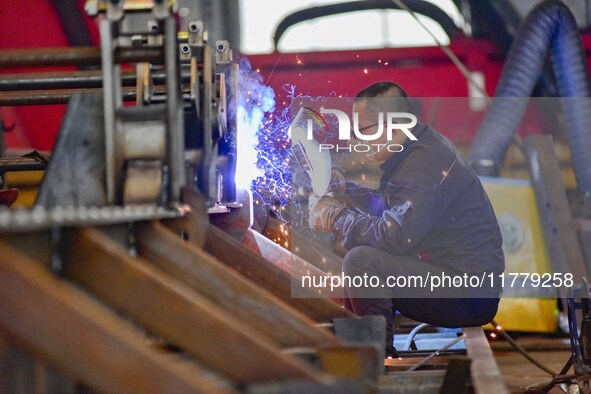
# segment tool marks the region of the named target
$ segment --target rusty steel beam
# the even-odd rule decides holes
[[[214,226],[209,226],[205,243],[205,250],[210,253],[226,265],[234,269],[246,277],[273,294],[296,309],[305,314],[318,323],[332,322],[332,318],[343,317],[354,317],[352,314],[332,300],[325,298],[293,298],[291,294],[291,278],[289,274],[264,258],[250,250],[238,241]],[[310,291],[310,297],[318,297]]]
[[[263,235],[251,229],[248,229],[243,242],[247,243],[263,257],[291,275],[294,281],[295,280],[294,284],[299,282],[303,276],[317,277],[319,278],[326,277],[327,273],[318,268],[312,264],[286,249],[282,247]],[[316,289],[315,288],[316,296],[322,296],[338,300],[343,298],[342,288],[336,288],[332,291],[327,285]],[[306,290],[299,287],[297,289],[298,293]],[[333,274],[340,274],[340,269],[338,272]],[[317,256],[318,260],[322,257]]]
[[[212,392],[229,393],[234,391],[231,387],[194,365],[188,366],[172,359],[166,354],[146,345],[145,335],[120,317],[92,299],[86,294],[63,280],[58,279],[40,264],[23,255],[4,241],[0,241],[0,286],[2,293],[0,300],[0,329],[18,340],[35,353],[78,378],[90,388],[99,392],[136,393],[208,393]]]
[[[40,48],[12,49],[0,51],[0,67],[8,68],[19,67],[71,66],[101,66],[101,51],[100,47],[63,47],[61,48]],[[131,63],[148,62],[152,64],[163,64],[163,56],[161,48],[119,48],[115,54],[115,63]]]
[[[161,269],[209,299],[226,311],[274,341],[279,345],[285,347],[314,347],[340,344],[335,336],[326,330],[319,327],[310,318],[294,309],[263,289],[256,285],[199,248],[184,241],[177,235],[160,223],[152,222],[139,225],[136,239],[140,255]]]
[[[367,345],[351,345],[349,346],[329,346],[319,349],[318,356],[320,368],[324,371],[338,377],[353,379],[362,379],[372,381],[377,381],[378,377],[383,374],[384,368],[383,359],[378,358],[379,351],[375,346]]]
[[[37,393],[41,394],[50,393],[72,393],[76,391],[76,382],[71,375],[67,376],[64,372],[56,370],[55,366],[35,355],[18,342],[17,338],[12,337],[6,333],[0,331],[0,386],[5,393]]]
[[[150,330],[163,336],[195,357],[204,364],[239,384],[296,380],[322,381],[324,376],[302,362],[286,355],[268,339],[171,276],[141,258],[132,258],[124,247],[98,230],[92,229],[82,229],[72,233],[67,243],[69,249],[64,255],[65,275],[81,284],[112,306],[124,312]]]
[[[503,377],[499,369],[487,339],[481,327],[466,327],[461,330],[466,336],[465,340],[467,355],[472,360],[470,369],[471,371],[471,381],[475,393],[482,394],[508,394],[509,392],[504,383]]]

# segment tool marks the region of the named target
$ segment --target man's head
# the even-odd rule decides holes
[[[363,134],[371,135],[375,134],[380,125],[378,122],[378,114],[381,112],[385,114],[388,112],[400,112],[413,113],[413,107],[407,95],[401,87],[394,83],[390,82],[378,82],[364,89],[357,94],[353,106],[353,112],[359,113],[359,131]],[[407,136],[399,130],[395,130],[391,141],[387,141],[387,135],[384,131],[380,138],[374,141],[375,144],[398,144],[402,145],[406,140]],[[377,161],[385,161],[393,154],[386,149],[382,149],[372,157]],[[383,122],[383,131],[386,127],[386,118],[384,115]]]

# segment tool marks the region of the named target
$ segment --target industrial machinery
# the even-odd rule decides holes
[[[235,118],[228,118],[226,105],[230,97],[237,94],[238,66],[232,62],[232,52],[227,41],[209,43],[201,21],[186,17],[178,29],[169,2],[87,2],[86,8],[90,15],[104,15],[100,23],[103,102],[74,99],[71,108],[80,105],[76,110],[102,111],[103,122],[86,124],[93,130],[77,128],[63,132],[59,144],[64,149],[72,149],[75,133],[92,134],[98,138],[82,148],[81,158],[88,159],[87,154],[104,155],[104,182],[96,178],[99,172],[94,173],[94,190],[87,190],[90,201],[79,195],[75,202],[65,197],[66,190],[61,186],[56,190],[47,190],[62,170],[59,163],[50,167],[37,202],[38,206],[114,206],[151,203],[161,207],[172,208],[181,202],[181,190],[186,185],[190,188],[199,188],[206,197],[210,212],[228,212],[231,207],[237,207],[232,171],[235,167],[236,147],[235,141],[236,129]],[[77,84],[86,84],[92,75],[84,74],[77,79]],[[78,173],[79,178],[89,179],[89,173]],[[69,118],[73,121],[79,116],[76,112]],[[53,154],[60,156],[60,147]]]

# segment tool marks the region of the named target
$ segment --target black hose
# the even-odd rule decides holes
[[[550,47],[553,68],[564,113],[573,165],[580,192],[584,198],[591,196],[591,133],[588,128],[591,123],[591,101],[579,97],[589,97],[591,91],[586,61],[575,19],[569,9],[559,1],[549,0],[537,6],[527,17],[509,52],[492,104],[475,138],[469,160],[480,175],[497,175],[509,145],[519,126],[535,84],[542,72],[547,53]]]
[[[522,347],[502,328],[496,328],[501,326],[494,320],[492,320],[491,323],[495,328],[496,332],[502,336],[510,345],[529,361],[540,369],[552,376],[556,376],[556,373],[546,366],[535,359]]]
[[[309,8],[295,12],[285,17],[278,25],[273,35],[275,50],[277,50],[279,41],[287,29],[296,24],[309,20],[327,16],[358,11],[364,10],[383,9],[400,9],[395,3],[390,0],[361,0],[363,1],[344,2],[318,6]],[[414,12],[429,17],[437,22],[448,36],[451,39],[459,30],[449,15],[436,5],[426,1],[420,0],[405,0],[405,4]]]
[[[81,9],[77,0],[50,0],[51,5],[58,17],[68,42],[70,46],[89,46],[93,45],[90,33],[88,27],[85,22],[83,12]]]

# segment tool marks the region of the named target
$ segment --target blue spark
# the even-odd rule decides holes
[[[293,202],[297,205],[295,188],[309,183],[304,173],[292,159],[291,140],[287,134],[292,120],[301,105],[322,101],[321,98],[313,98],[306,96],[296,96],[296,89],[294,85],[284,85],[283,89],[286,100],[284,108],[280,110],[275,110],[275,92],[268,86],[264,85],[262,76],[251,67],[246,58],[242,58],[240,65],[239,95],[237,109],[237,160],[236,181],[237,187],[252,189],[255,205],[284,206]]]

